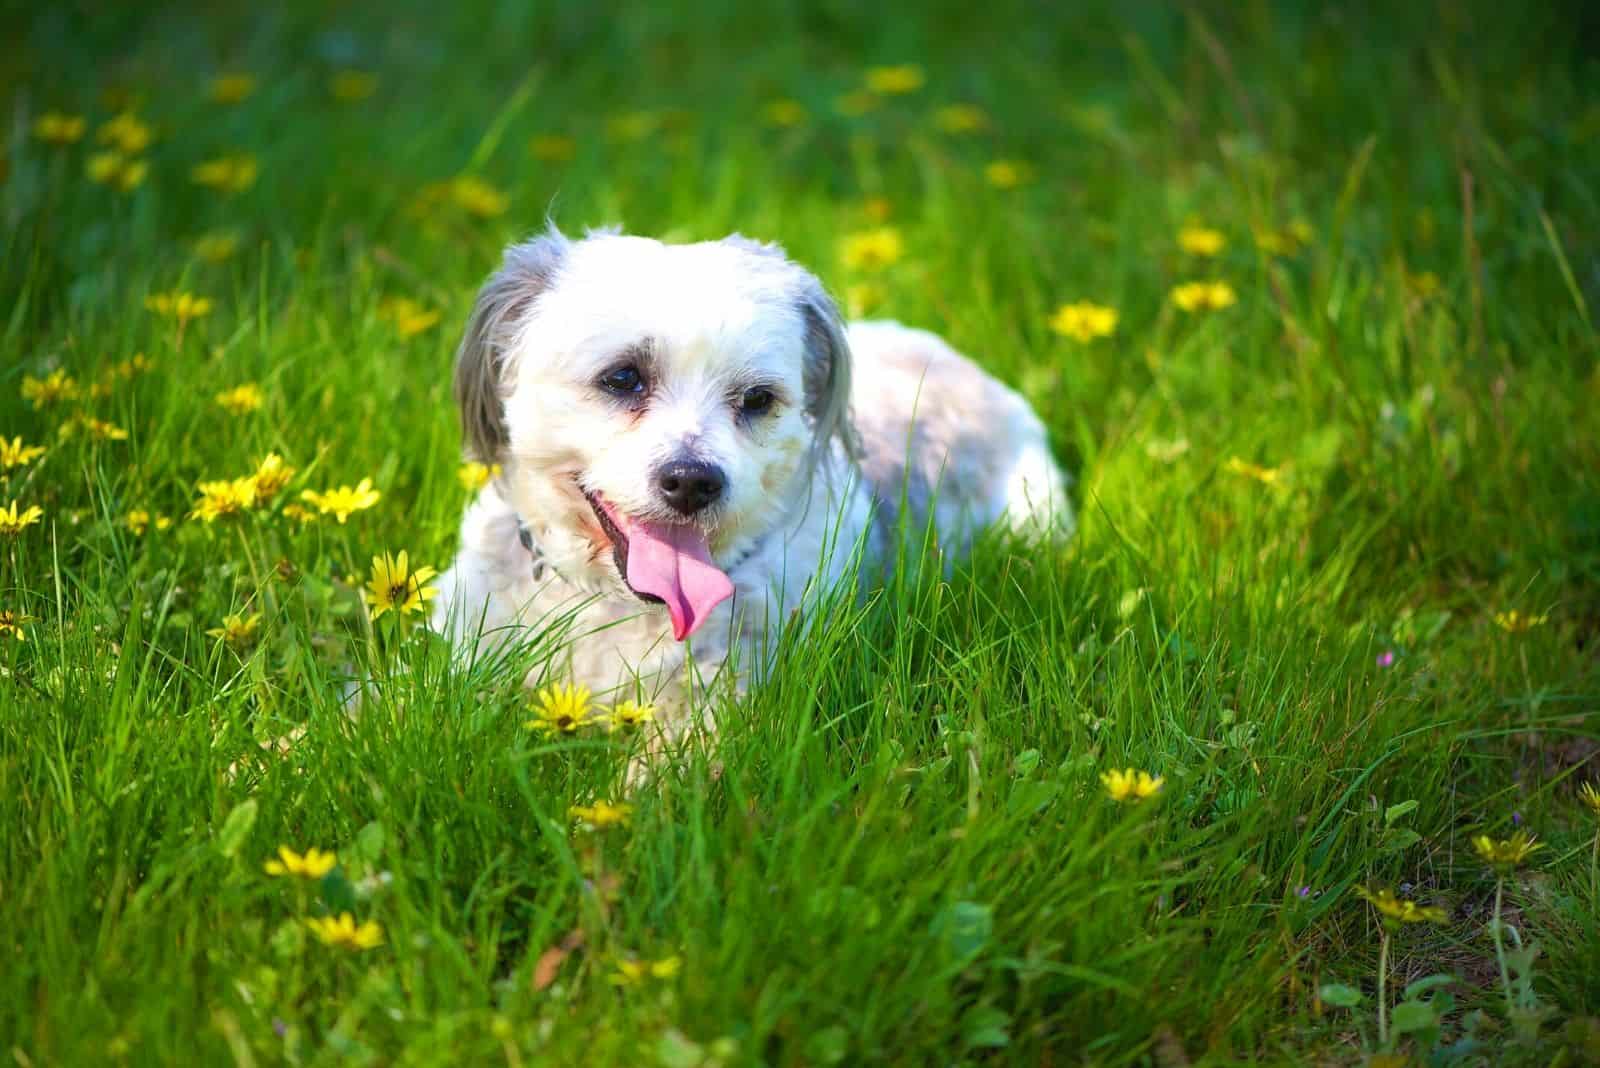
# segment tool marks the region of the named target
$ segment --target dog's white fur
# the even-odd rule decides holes
[[[508,250],[502,268],[484,286],[458,355],[456,384],[470,453],[503,469],[465,511],[458,557],[440,582],[432,623],[465,650],[496,646],[559,620],[569,639],[550,673],[586,685],[598,695],[654,700],[671,730],[684,726],[690,677],[711,680],[734,651],[739,686],[763,663],[776,629],[812,595],[856,573],[854,550],[866,553],[861,575],[884,563],[900,507],[916,531],[931,516],[946,560],[963,554],[980,528],[997,521],[1060,536],[1072,529],[1065,478],[1049,452],[1044,427],[1025,401],[932,334],[890,322],[857,322],[846,331],[819,282],[775,247],[738,238],[682,246],[602,231],[572,242],[554,230]],[[687,452],[727,473],[724,499],[694,519],[736,590],[685,643],[675,642],[664,607],[640,600],[625,583],[585,492],[598,494],[629,515],[671,521],[652,479],[657,466]],[[618,363],[646,363],[651,385],[643,402],[623,406],[598,383]],[[753,418],[738,412],[739,399],[755,384],[777,398],[771,412]]]

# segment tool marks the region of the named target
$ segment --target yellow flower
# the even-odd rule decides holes
[[[217,76],[211,80],[208,89],[208,95],[213,102],[224,105],[233,105],[241,102],[253,94],[257,85],[256,80],[252,75],[244,73],[230,73]]]
[[[197,237],[192,247],[195,255],[200,259],[213,264],[224,262],[234,255],[239,245],[239,236],[233,231],[213,231]]]
[[[278,858],[266,861],[263,866],[265,873],[272,876],[290,875],[313,880],[321,879],[337,865],[337,854],[314,847],[307,850],[303,856],[284,845],[279,845]]]
[[[1275,485],[1280,483],[1284,474],[1284,467],[1269,468],[1244,460],[1238,457],[1232,457],[1223,465],[1229,472],[1247,477],[1266,485]]]
[[[1295,219],[1279,231],[1263,226],[1254,229],[1254,235],[1257,246],[1264,252],[1270,255],[1290,255],[1298,251],[1300,247],[1310,244],[1315,235],[1309,223],[1302,219]]]
[[[36,139],[49,143],[61,145],[73,144],[82,138],[86,128],[86,118],[52,111],[40,115],[35,121],[33,127],[33,134]]]
[[[283,507],[282,512],[284,516],[301,524],[313,522],[317,520],[317,513],[297,503],[289,503]]]
[[[487,465],[474,461],[463,464],[457,471],[458,482],[469,492],[475,492],[483,487],[493,478],[500,474],[501,468],[499,464]]]
[[[401,550],[396,557],[388,554],[373,557],[371,571],[364,597],[368,604],[371,618],[375,620],[392,610],[398,615],[424,611],[427,602],[437,596],[438,590],[426,585],[438,574],[434,568],[424,566],[411,569],[406,550]]]
[[[1579,788],[1578,795],[1583,804],[1587,806],[1596,817],[1600,817],[1600,787],[1593,783],[1585,783]]]
[[[572,137],[564,135],[540,135],[532,138],[529,143],[529,150],[535,159],[547,162],[569,162],[576,155],[577,143]]]
[[[1406,273],[1405,278],[1407,287],[1418,300],[1425,301],[1437,295],[1441,285],[1439,278],[1433,271],[1425,271],[1416,274]]]
[[[329,81],[329,91],[336,100],[349,103],[362,101],[372,96],[376,91],[379,80],[376,74],[360,70],[349,69],[337,72]]]
[[[897,262],[905,251],[900,231],[891,227],[881,227],[846,236],[840,243],[840,255],[846,267],[857,270],[879,270]]]
[[[847,117],[859,117],[877,108],[881,102],[880,97],[868,90],[858,90],[837,97],[834,102],[835,111]]]
[[[614,731],[634,730],[651,721],[655,714],[655,706],[648,704],[641,704],[632,700],[624,700],[613,705],[609,719],[609,728]]]
[[[107,421],[103,421],[84,412],[79,412],[59,427],[58,436],[64,440],[81,430],[94,440],[109,441],[117,441],[126,440],[129,436],[127,431]]]
[[[988,115],[981,109],[971,104],[955,104],[939,108],[934,114],[934,123],[941,130],[947,133],[958,134],[974,132],[987,128],[989,122]]]
[[[1226,238],[1221,231],[1191,224],[1181,229],[1178,234],[1178,243],[1184,252],[1194,255],[1210,257],[1218,255],[1226,245]]]
[[[134,91],[125,84],[115,84],[104,87],[100,94],[100,103],[107,110],[119,112],[131,108],[135,101]]]
[[[393,323],[402,338],[408,339],[430,328],[440,320],[441,314],[438,310],[426,308],[417,302],[406,297],[389,297],[380,302],[378,312],[380,318]]]
[[[509,205],[509,198],[481,179],[471,176],[459,176],[453,179],[428,184],[419,190],[411,209],[414,214],[428,220],[442,207],[454,207],[481,218],[490,218],[504,213]]]
[[[91,180],[99,184],[109,185],[123,192],[129,192],[141,185],[148,175],[148,162],[142,159],[130,159],[115,151],[95,153],[86,161],[86,171]]]
[[[509,198],[483,180],[474,176],[459,176],[450,183],[450,194],[456,204],[470,214],[484,218],[490,218],[503,214],[509,206]]]
[[[370,508],[377,503],[381,496],[381,492],[372,488],[371,478],[364,478],[354,487],[344,486],[320,492],[309,490],[302,491],[300,498],[316,507],[322,515],[333,514],[341,526],[352,513]]]
[[[191,179],[197,184],[226,193],[238,193],[249,189],[255,182],[260,171],[257,158],[250,154],[240,153],[216,158],[199,164],[190,170]]]
[[[1430,922],[1441,925],[1448,922],[1448,912],[1440,907],[1419,905],[1413,900],[1397,898],[1393,892],[1386,888],[1375,890],[1357,886],[1355,892],[1374,907],[1385,919],[1406,923]]]
[[[147,373],[154,368],[154,363],[141,352],[128,359],[120,361],[111,368],[111,373],[120,378],[130,379],[140,374]]]
[[[256,480],[251,477],[234,479],[199,482],[198,487],[201,496],[190,513],[190,519],[199,519],[209,524],[220,518],[234,517],[255,507],[257,496]]]
[[[535,718],[524,723],[525,727],[549,734],[555,733],[570,734],[584,726],[590,715],[590,692],[588,688],[573,684],[544,686],[535,694],[534,704]]]
[[[47,451],[44,446],[24,446],[21,437],[17,436],[8,441],[0,436],[0,465],[7,469],[25,465],[43,455]]]
[[[144,302],[146,309],[161,317],[176,319],[181,326],[192,320],[204,317],[212,311],[213,303],[210,298],[195,296],[189,293],[174,290],[166,293],[159,293],[148,296]]]
[[[295,469],[287,466],[281,456],[274,452],[266,455],[260,462],[256,471],[251,477],[255,483],[258,500],[263,503],[270,502],[288,483],[295,473]]]
[[[37,410],[59,402],[77,398],[79,394],[78,382],[62,369],[55,369],[42,380],[24,374],[20,394]]]
[[[134,536],[143,536],[152,524],[157,531],[163,531],[171,527],[172,521],[169,516],[155,515],[144,509],[133,509],[123,518],[126,525]]]
[[[887,297],[883,287],[873,282],[859,282],[847,286],[844,291],[847,314],[852,318],[863,317],[882,305]]]
[[[633,805],[622,803],[614,803],[598,799],[592,806],[571,806],[567,812],[572,820],[586,824],[597,830],[628,822],[633,810]]]
[[[912,64],[901,65],[873,67],[867,70],[865,80],[867,88],[872,92],[885,95],[910,93],[921,89],[927,81],[922,67]]]
[[[225,616],[222,626],[206,630],[207,635],[221,640],[235,648],[243,648],[255,643],[261,619],[261,613],[255,613],[248,617],[238,614],[230,614]]]
[[[1493,617],[1494,622],[1502,629],[1510,633],[1522,633],[1547,623],[1548,616],[1544,614],[1534,615],[1524,615],[1515,609],[1505,612],[1496,612]]]
[[[148,148],[153,138],[151,128],[130,112],[125,111],[104,123],[98,129],[96,139],[98,143],[113,146],[124,155],[137,156]]]
[[[893,203],[889,198],[881,196],[873,196],[865,199],[862,203],[863,213],[871,220],[881,223],[886,221],[893,214]]]
[[[40,522],[44,513],[40,506],[31,506],[19,512],[19,504],[14,499],[8,508],[0,508],[0,535],[16,536],[29,526]]]
[[[620,986],[629,986],[638,985],[648,979],[669,979],[677,975],[681,969],[681,959],[675,955],[655,961],[622,959],[616,960],[616,969],[610,978],[611,983]]]
[[[28,623],[33,621],[32,617],[18,613],[10,609],[2,609],[0,613],[0,636],[8,635],[19,642],[26,642],[26,636],[23,626]]]
[[[1087,342],[1099,337],[1109,336],[1115,332],[1119,317],[1115,309],[1085,301],[1063,304],[1057,309],[1049,324],[1054,331],[1082,342]]]
[[[108,377],[124,379],[130,379],[139,374],[147,372],[153,367],[153,361],[149,360],[143,353],[136,353],[132,358],[120,361],[108,370]]]
[[[214,395],[215,402],[233,415],[244,415],[258,410],[263,406],[265,396],[258,384],[246,383]]]
[[[766,124],[778,127],[794,127],[805,123],[809,117],[806,108],[797,101],[787,98],[781,98],[770,102],[764,108],[762,113]]]
[[[1130,768],[1121,771],[1114,769],[1101,774],[1100,779],[1112,800],[1120,802],[1131,801],[1138,802],[1154,796],[1159,793],[1164,784],[1164,776],[1153,776],[1145,771]]]
[[[643,140],[657,131],[661,125],[661,117],[653,111],[635,111],[609,117],[605,123],[605,132],[609,140],[620,142],[633,142]]]
[[[1293,244],[1281,233],[1268,229],[1258,229],[1253,230],[1254,239],[1257,246],[1261,251],[1269,255],[1281,256],[1290,254],[1293,250]]]
[[[1023,161],[1008,159],[1000,159],[991,162],[984,167],[984,179],[992,186],[999,189],[1013,189],[1032,181],[1034,177],[1034,171],[1031,165]]]
[[[353,950],[367,950],[380,945],[384,942],[383,929],[375,922],[370,920],[357,926],[350,912],[341,912],[337,918],[312,918],[305,921],[307,927],[325,945]]]
[[[1475,836],[1471,840],[1475,851],[1484,862],[1494,868],[1507,871],[1519,866],[1531,855],[1545,846],[1527,832],[1519,830],[1506,839],[1496,840],[1486,834]]]
[[[1187,312],[1206,310],[1220,310],[1234,305],[1237,300],[1235,292],[1227,282],[1219,281],[1197,281],[1178,285],[1172,290],[1171,299],[1181,309]]]

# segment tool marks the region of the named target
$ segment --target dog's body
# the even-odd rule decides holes
[[[1071,530],[1065,478],[1051,458],[1043,426],[1023,399],[929,333],[886,322],[854,324],[846,334],[819,283],[775,249],[736,238],[684,247],[604,233],[573,243],[553,233],[509,250],[503,270],[485,286],[458,358],[457,387],[472,453],[504,469],[465,512],[458,558],[440,581],[433,620],[465,649],[498,643],[541,626],[562,626],[566,644],[554,674],[607,696],[653,700],[671,729],[685,724],[683,695],[691,677],[710,681],[737,649],[738,685],[763,663],[776,630],[809,596],[852,575],[858,546],[865,575],[887,560],[901,504],[914,531],[931,517],[946,557],[963,554],[979,529],[997,521],[1059,535]]]

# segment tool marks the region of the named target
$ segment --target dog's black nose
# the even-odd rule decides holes
[[[656,484],[664,500],[676,511],[686,516],[695,514],[716,501],[721,496],[726,484],[725,474],[719,467],[698,461],[674,461],[661,465],[656,474]]]

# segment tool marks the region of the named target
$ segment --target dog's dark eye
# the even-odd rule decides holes
[[[770,410],[774,402],[774,396],[771,390],[760,387],[747,390],[744,394],[741,403],[741,411],[747,415],[761,415]]]
[[[600,386],[608,392],[621,396],[636,395],[643,390],[643,379],[638,369],[630,364],[607,371],[599,381]]]

